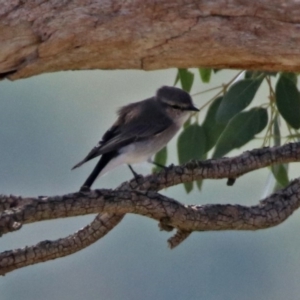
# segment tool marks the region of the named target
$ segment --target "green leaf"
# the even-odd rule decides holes
[[[242,112],[236,115],[228,124],[221,135],[216,145],[215,151],[212,158],[217,158],[223,156],[235,148],[239,148],[254,138],[255,134],[261,132],[266,126],[268,122],[268,117],[267,110],[262,108],[254,108],[246,112]]]
[[[186,129],[189,125],[190,127],[191,122],[191,118],[190,118],[184,123],[183,128]]]
[[[277,114],[274,120],[273,130],[273,134],[274,146],[280,146],[281,144],[281,135],[279,125],[279,118],[278,114]]]
[[[277,83],[275,92],[276,96],[276,103],[279,111],[282,116],[289,125],[296,129],[300,129],[300,97],[299,92],[295,83],[284,75],[281,75]]]
[[[217,123],[216,119],[216,115],[220,104],[221,104],[223,98],[222,96],[217,98],[216,98],[209,107],[204,121],[202,125],[203,128],[205,132],[206,138],[206,149],[205,151],[207,152],[214,147],[219,137],[225,128],[227,124],[223,124]]]
[[[176,77],[173,85],[176,86],[180,79],[179,75],[179,71],[177,71]]]
[[[275,187],[275,191],[282,188],[287,186],[289,184],[288,171],[288,164],[281,164],[277,165],[273,165],[271,166],[271,170],[277,183]],[[279,123],[279,117],[277,114],[274,121],[273,132],[274,137],[273,138],[275,147],[276,146],[280,146],[281,144],[281,137]]]
[[[280,184],[282,188],[287,186],[289,184],[289,180],[288,175],[287,168],[285,165],[281,164],[277,165],[273,165],[271,166],[271,170],[277,182],[278,183]]]
[[[178,159],[180,164],[185,163],[193,159],[202,159],[205,153],[205,134],[203,128],[196,123],[194,123],[185,129],[180,135],[177,141],[178,155]],[[193,188],[193,182],[184,183],[185,190],[188,194]]]
[[[297,74],[295,73],[289,72],[285,72],[280,75],[283,76],[289,79],[296,85],[297,85]]]
[[[224,95],[223,100],[219,107],[217,114],[217,122],[221,123],[225,123],[229,121],[233,117],[249,105],[253,99],[262,81],[262,77],[257,79],[244,79],[239,81],[232,85],[226,94]]]
[[[246,79],[251,79],[253,74],[253,72],[251,71],[246,71],[244,77]]]
[[[180,135],[177,141],[178,155],[179,163],[182,164],[187,162],[193,159],[201,159],[205,152],[206,137],[203,128],[196,123],[194,123],[185,129]]]
[[[193,184],[195,183],[191,182],[185,182],[184,185],[184,187],[188,195],[193,189]]]
[[[180,82],[181,82],[182,89],[186,91],[186,92],[190,92],[191,88],[193,84],[194,78],[194,74],[186,69],[178,69]]]
[[[209,83],[211,77],[212,69],[210,68],[199,68],[199,72],[201,79],[203,83]]]
[[[263,74],[267,76],[269,76],[276,77],[277,73],[278,72],[263,71],[265,72],[261,71],[246,71],[245,74],[245,79],[250,78],[256,78],[262,75]]]
[[[202,187],[204,180],[202,179],[198,180],[196,180],[196,185],[199,191],[203,190],[202,189]],[[207,158],[207,153],[205,153],[201,158],[202,160],[206,160]]]
[[[277,165],[273,165],[271,166],[271,170],[276,180],[276,183],[274,191],[276,191],[288,185],[289,181],[288,174],[287,169],[288,171],[288,164],[281,164]],[[279,115],[277,114],[274,120],[273,131],[273,138],[275,147],[276,146],[280,146],[281,144],[281,136],[279,124]]]
[[[159,152],[157,152],[154,158],[154,162],[159,164],[165,166],[167,161],[167,147],[162,148]],[[155,166],[152,170],[152,172],[156,172],[161,170],[162,169],[158,166]]]
[[[202,178],[201,180],[196,180],[196,184],[199,191],[201,191],[203,183],[203,182]]]
[[[245,73],[245,77],[243,78],[248,79],[254,79],[260,76],[261,76],[261,74],[265,73],[261,71],[246,71]]]

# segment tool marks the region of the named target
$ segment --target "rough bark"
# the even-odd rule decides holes
[[[149,70],[176,67],[196,67],[203,66],[217,68],[230,68],[272,70],[300,71],[300,5],[298,1],[270,0],[253,1],[241,0],[164,0],[160,1],[144,0],[117,1],[111,0],[18,0],[12,1],[0,0],[0,74],[11,79],[27,77],[43,73],[65,70],[100,69],[136,69]]]
[[[161,1],[143,0],[116,1],[110,0],[12,0],[0,0],[0,76],[4,78],[17,79],[44,73],[65,70],[96,69],[139,69],[146,70],[176,67],[205,67],[300,71],[300,33],[298,29],[300,18],[300,6],[297,1],[264,0],[251,2],[244,0],[214,0],[192,1],[167,0]],[[158,220],[160,229],[170,231],[176,227],[177,232],[168,241],[171,248],[177,246],[194,231],[213,230],[255,230],[277,225],[282,222],[299,207],[299,180],[292,182],[289,187],[263,200],[257,206],[221,205],[185,206],[174,200],[160,195],[158,191],[166,187],[198,179],[213,178],[227,178],[231,180],[251,171],[277,163],[300,161],[300,144],[290,144],[283,147],[255,150],[231,159],[211,160],[204,162],[192,162],[182,166],[172,166],[166,171],[126,183],[113,191],[102,190],[45,198],[26,198],[10,196],[0,196],[0,233],[4,234],[21,228],[24,224],[50,219],[93,213],[99,213],[92,223],[70,236],[54,241],[44,241],[33,246],[0,253],[0,274],[33,264],[68,255],[84,248],[100,239],[118,224],[126,213],[137,213]]]
[[[155,174],[125,183],[115,190],[98,190],[87,192],[81,192],[55,197],[26,198],[0,195],[0,233],[3,234],[21,229],[22,225],[39,221],[95,213],[100,213],[92,223],[70,236],[54,241],[44,241],[32,246],[0,253],[0,275],[11,271],[29,265],[68,255],[84,248],[102,237],[118,224],[125,213],[134,213],[149,217],[159,221],[159,227],[163,230],[170,231],[175,228],[178,232],[168,240],[170,248],[175,247],[188,237],[192,231],[225,230],[255,230],[262,229],[277,225],[287,219],[300,205],[300,179],[295,180],[287,187],[262,200],[256,205],[250,207],[238,205],[184,205],[173,199],[160,195],[157,191],[163,188],[198,179],[204,179],[237,178],[249,172],[274,164],[300,161],[300,142],[278,147],[258,149],[246,152],[237,157],[203,161],[193,161],[181,166],[171,166],[167,169]]]

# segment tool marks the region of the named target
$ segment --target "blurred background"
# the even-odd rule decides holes
[[[255,232],[237,231],[193,233],[183,244],[173,250],[168,249],[166,241],[171,233],[160,232],[156,222],[147,218],[130,214],[105,237],[86,249],[67,257],[31,266],[11,272],[0,278],[1,300],[21,299],[26,300],[43,300],[142,299],[261,299],[299,299],[300,289],[298,279],[300,275],[300,240],[295,234],[300,230],[299,211],[292,216],[278,227]],[[156,89],[163,85],[173,85],[177,70],[152,71],[92,71],[64,72],[43,75],[14,82],[1,81],[0,142],[0,193],[27,196],[58,195],[77,191],[98,161],[94,160],[71,172],[71,167],[84,157],[101,138],[106,129],[114,122],[117,108],[130,102],[138,101],[154,95]],[[237,203],[243,205],[253,205],[271,192],[269,169],[256,171],[239,178],[232,187],[228,187],[225,180],[208,180],[204,182],[201,193],[196,189],[187,195],[182,185],[170,188],[161,192],[184,203],[204,204],[211,203]],[[84,226],[93,219],[92,215],[80,217],[36,223],[24,226],[20,231],[3,236],[0,241],[0,251],[31,245],[43,240],[55,239],[66,236]],[[132,177],[129,168],[123,166],[98,179],[93,188],[113,188]],[[227,81],[237,73],[236,71],[222,71],[213,76],[210,84],[197,83],[193,85],[191,95]],[[168,164],[177,163],[176,138],[168,145]],[[228,157],[262,145],[262,141],[258,140],[248,144],[241,150],[231,152]],[[193,97],[198,108],[214,94],[206,93]],[[136,167],[137,171],[145,175],[151,172],[152,166],[145,163]],[[291,177],[296,178],[298,164],[294,164]],[[257,97],[266,97],[263,87]],[[206,116],[202,111],[200,119]]]

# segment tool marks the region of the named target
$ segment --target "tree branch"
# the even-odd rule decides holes
[[[284,1],[270,0],[249,2],[237,0],[228,1],[222,0],[191,1],[167,0],[162,1],[142,0],[121,1],[116,2],[112,0],[48,1],[24,0],[26,1],[1,1],[0,10],[0,74],[11,79],[16,79],[53,71],[88,69],[138,69],[149,70],[176,67],[197,67],[202,66],[218,68],[300,71],[300,33],[298,29],[300,18],[300,9],[297,0]]]
[[[275,226],[287,219],[300,205],[300,179],[296,179],[286,188],[261,201],[258,205],[248,207],[239,205],[183,205],[172,199],[153,192],[96,190],[83,197],[81,193],[70,194],[62,197],[52,197],[47,199],[47,203],[42,203],[41,199],[35,199],[34,210],[38,215],[41,210],[50,214],[56,215],[57,210],[61,211],[62,205],[62,198],[68,199],[69,204],[63,215],[77,215],[79,211],[85,213],[100,211],[117,214],[133,213],[146,216],[158,220],[163,220],[163,224],[180,229],[177,233],[169,242],[171,247],[188,236],[192,231],[225,230],[257,230]],[[3,252],[0,256],[0,274],[28,265],[68,255],[89,245],[104,235],[94,234],[94,229],[98,229],[102,224],[99,214],[95,221],[78,232],[66,238],[53,241],[44,241],[34,246],[16,250]],[[102,214],[102,219],[110,217],[106,214]],[[111,229],[116,225],[112,224]]]
[[[221,230],[256,230],[274,226],[282,222],[299,207],[300,189],[300,179],[294,181],[286,188],[261,201],[258,205],[249,207],[237,205],[204,205],[200,206],[188,205],[183,205],[173,199],[157,194],[157,190],[184,182],[207,178],[236,178],[248,172],[277,163],[285,163],[300,160],[300,142],[277,147],[258,149],[246,152],[241,155],[231,158],[224,158],[216,160],[200,161],[191,162],[181,166],[171,166],[166,170],[141,178],[138,183],[134,180],[123,184],[115,190],[97,190],[85,193],[81,192],[60,196],[50,197],[26,198],[0,195],[0,204],[4,210],[0,216],[0,232],[4,234],[21,228],[21,224],[25,224],[39,221],[101,212],[92,223],[79,231],[65,238],[54,241],[44,241],[34,246],[3,252],[0,256],[0,274],[4,274],[15,269],[36,263],[65,256],[80,250],[101,238],[120,222],[125,213],[134,213],[150,217],[160,222],[160,229],[169,231],[176,227],[177,232],[168,242],[172,249],[185,239],[194,231]]]

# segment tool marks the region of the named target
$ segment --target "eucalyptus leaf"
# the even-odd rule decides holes
[[[201,159],[205,153],[206,143],[206,137],[203,128],[196,123],[195,123],[184,129],[180,135],[177,141],[178,155],[178,159],[180,164],[185,163],[193,159]]]
[[[296,85],[294,82],[284,75],[281,75],[276,85],[275,94],[276,92],[276,104],[280,113],[287,123],[292,127],[296,129],[300,129],[300,95]]]
[[[271,170],[275,179],[276,179],[276,183],[274,191],[276,191],[288,185],[289,184],[288,171],[288,164],[279,164],[277,165],[273,165],[271,166]],[[281,136],[279,122],[279,115],[276,115],[275,119],[274,120],[273,131],[273,135],[274,145],[276,146],[280,146],[281,144]]]
[[[283,76],[289,79],[296,85],[297,85],[297,74],[292,72],[285,72],[280,75]]]
[[[202,189],[203,181],[202,179],[200,180],[196,180],[196,184],[199,191],[203,190]]]
[[[253,74],[253,71],[246,71],[244,75],[244,78],[247,79],[251,79]]]
[[[215,145],[219,137],[225,128],[227,124],[221,124],[216,121],[216,115],[220,104],[221,104],[223,98],[224,97],[220,96],[213,101],[209,107],[204,121],[202,125],[203,128],[205,132],[206,138],[206,152],[207,152],[212,149]]]
[[[237,82],[231,86],[226,94],[224,95],[223,100],[218,109],[217,116],[216,115],[217,122],[222,123],[226,123],[233,117],[247,107],[251,102],[253,100],[256,93],[261,84],[263,77],[261,77],[254,79],[244,79]]]
[[[184,129],[184,130],[180,135],[177,141],[178,157],[179,163],[182,164],[187,162],[193,159],[202,159],[205,154],[205,146],[206,140],[205,133],[202,127],[195,123]],[[188,194],[193,188],[193,182],[184,183],[185,190]]]
[[[165,166],[167,161],[167,147],[162,148],[159,152],[157,152],[154,158],[154,162],[163,166]],[[161,170],[162,169],[158,166],[155,166],[152,170],[152,172],[156,172]]]
[[[267,110],[263,108],[253,108],[251,110],[237,114],[227,125],[217,142],[213,158],[217,158],[223,156],[229,152],[234,149],[239,148],[244,145],[248,142],[252,140],[256,134],[262,131],[266,126],[268,122],[268,117]]]
[[[279,183],[282,188],[287,186],[289,183],[288,173],[287,170],[287,166],[283,165],[284,164],[280,164],[278,165],[273,165],[271,166],[271,170],[277,182],[278,183]]]
[[[247,79],[254,79],[262,75],[265,72],[259,71],[246,71],[245,74],[244,78]]]
[[[185,184],[184,182],[184,187],[188,195],[193,189],[193,187],[194,183],[192,182],[186,182]]]
[[[274,146],[280,146],[281,144],[281,136],[279,124],[279,118],[278,114],[277,114],[274,120],[273,130],[273,134]]]
[[[202,179],[198,180],[196,180],[196,185],[199,191],[203,190],[202,189],[203,184],[204,180]],[[205,153],[201,158],[201,159],[206,160],[207,158],[207,153]]]
[[[191,118],[189,118],[184,124],[183,126],[185,130],[189,125],[190,127],[191,122]]]
[[[176,86],[180,79],[179,74],[179,70],[178,70],[176,75],[175,80],[173,85]]]
[[[194,78],[194,74],[187,69],[178,69],[179,77],[181,83],[182,89],[186,91],[186,92],[190,92],[191,88],[193,84]]]
[[[212,70],[211,68],[199,68],[199,72],[201,79],[203,83],[209,83],[210,81]]]

